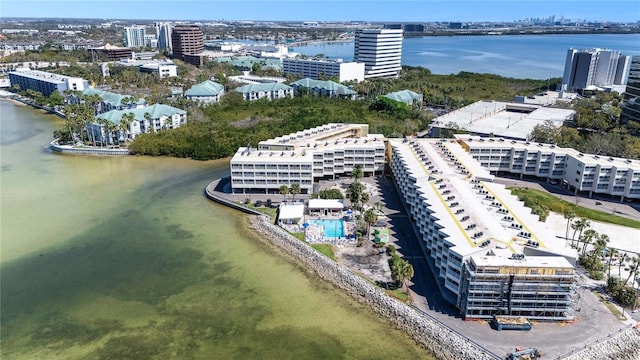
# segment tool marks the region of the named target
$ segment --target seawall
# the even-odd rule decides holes
[[[54,141],[50,143],[50,149],[55,152],[67,155],[73,155],[96,156],[125,156],[130,155],[129,149],[117,149],[95,148],[89,148],[75,147],[67,145],[58,145],[55,139]]]
[[[354,299],[369,306],[377,313],[393,323],[398,328],[404,331],[423,347],[431,352],[439,359],[449,359],[453,360],[464,359],[501,359],[498,356],[475,344],[468,339],[445,327],[441,324],[423,315],[415,309],[386,295],[381,289],[372,285],[360,277],[352,273],[318,252],[305,243],[298,240],[272,223],[268,216],[250,216],[249,220],[250,226],[268,241],[309,268],[314,270],[319,277],[326,281],[343,290]]]

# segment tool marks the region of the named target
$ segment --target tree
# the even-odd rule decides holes
[[[536,125],[532,131],[530,137],[533,141],[542,143],[555,144],[559,143],[561,133],[560,128],[554,124],[552,120],[547,120],[542,124]]]
[[[575,212],[574,212],[570,210],[569,211],[565,211],[564,216],[565,219],[567,219],[566,232],[565,241],[569,240],[568,239],[569,228],[571,223],[571,221],[574,217],[575,219]]]
[[[354,180],[354,182],[358,183],[358,180],[363,177],[363,168],[361,164],[356,164],[358,165],[355,165],[351,173],[351,176]]]
[[[572,237],[572,241],[571,246],[574,247],[574,243],[576,232],[579,232],[578,237],[579,240],[581,236],[583,231],[583,230],[587,229],[591,225],[589,220],[584,218],[579,218],[572,223],[571,226],[574,230]]]
[[[370,229],[371,225],[375,224],[378,218],[377,213],[376,215],[375,211],[371,208],[364,213],[364,219],[368,226],[367,231],[368,237],[370,240]]]
[[[296,195],[301,193],[301,191],[300,184],[296,183],[292,183],[289,189],[289,191],[292,195],[293,200],[295,201],[295,197]]]
[[[620,258],[618,262],[618,277],[621,278],[621,269],[626,262],[629,258],[628,254],[626,252],[622,252]]]
[[[355,182],[349,185],[346,192],[346,195],[349,200],[356,210],[360,208],[360,202],[362,201],[362,197],[364,193],[364,187],[361,183]]]
[[[397,255],[393,255],[390,261],[390,265],[393,279],[397,281],[402,283],[403,290],[406,286],[405,280],[411,279],[414,275],[414,270],[412,265],[406,260],[402,259]]]
[[[587,229],[584,233],[582,239],[583,244],[582,253],[583,257],[586,253],[586,249],[588,244],[592,243],[592,241],[598,237],[598,233],[595,230],[591,229]]]
[[[625,287],[633,275],[634,280],[634,284],[640,268],[640,259],[637,255],[636,257],[631,258],[629,269],[629,274],[626,279],[623,285]]]
[[[153,123],[152,124],[151,114],[147,112],[145,112],[144,115],[145,123],[145,127],[149,125],[149,129],[145,129],[144,133],[145,132],[155,132],[155,127]]]
[[[613,257],[618,254],[618,250],[612,248],[608,250],[609,256],[607,264],[607,276],[610,277],[611,277],[610,272],[611,274],[611,264],[613,260]]]
[[[132,113],[126,113],[128,114],[123,114],[122,117],[121,121],[119,125],[119,129],[124,135],[125,146],[126,146],[128,138],[128,133],[129,127],[131,123],[135,118],[135,115]]]
[[[279,193],[283,195],[283,202],[286,198],[286,194],[287,196],[289,193],[289,187],[285,185],[281,185],[280,188]]]

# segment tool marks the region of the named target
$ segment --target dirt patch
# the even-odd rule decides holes
[[[335,252],[338,263],[350,269],[355,272],[363,275],[369,279],[375,281],[387,282],[392,281],[391,274],[388,263],[388,257],[385,252],[380,253],[380,249],[373,248],[372,246],[366,246],[358,247],[354,245],[340,245],[335,247]]]

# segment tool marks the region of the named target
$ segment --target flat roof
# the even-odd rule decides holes
[[[436,223],[447,229],[445,241],[454,244],[450,249],[463,256],[467,256],[483,250],[489,250],[503,258],[515,253],[523,253],[525,246],[532,246],[532,241],[536,243],[535,248],[553,255],[575,257],[575,251],[569,249],[557,248],[554,242],[548,240],[554,239],[555,235],[546,229],[544,223],[538,221],[538,217],[501,184],[493,183],[494,177],[466,152],[456,141],[435,139],[416,139],[400,140],[390,139],[390,144],[401,159],[409,177],[415,180],[416,194],[425,199],[432,211],[431,216],[438,219]],[[521,233],[529,233],[527,237]]]
[[[308,205],[309,209],[340,209],[340,210],[344,208],[343,200],[337,199],[310,199]]]
[[[281,219],[298,219],[304,217],[304,204],[280,204],[278,218]]]
[[[574,268],[569,261],[563,257],[559,256],[525,256],[519,259],[506,259],[503,257],[494,256],[472,255],[470,258],[473,263],[478,267],[525,267],[548,268]]]
[[[559,127],[566,121],[572,119],[575,111],[567,109],[544,107],[534,104],[491,101],[480,101],[441,116],[433,120],[431,127],[447,128],[452,124],[472,133],[497,136],[524,140],[528,139],[534,127],[543,123],[548,120],[552,121],[555,126]]]

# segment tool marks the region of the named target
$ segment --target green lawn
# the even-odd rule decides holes
[[[334,261],[336,261],[335,254],[332,245],[328,244],[313,244],[312,247],[313,248],[317,251],[323,254],[329,258]]]
[[[551,194],[544,191],[534,189],[517,187],[510,187],[512,194],[517,196],[524,201],[525,206],[531,207],[535,205],[541,205],[546,207],[551,211],[562,214],[568,211],[572,211],[580,218],[586,218],[591,220],[619,225],[640,229],[640,221],[635,220],[588,208],[576,205],[570,202],[565,201]]]

